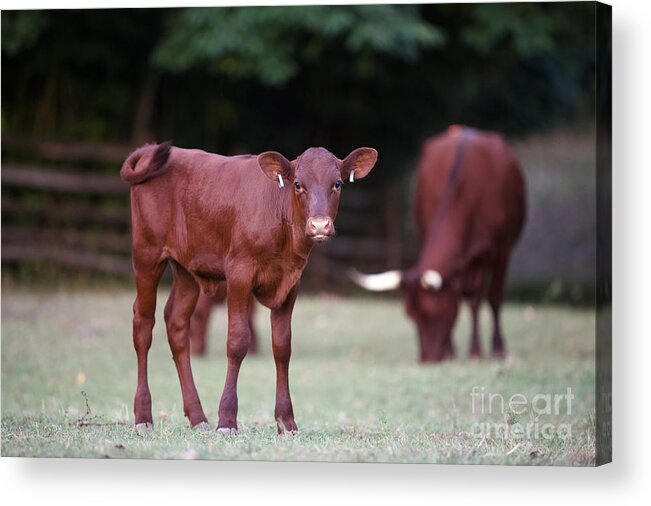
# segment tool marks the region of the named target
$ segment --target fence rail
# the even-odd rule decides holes
[[[54,161],[87,162],[108,162],[121,163],[130,151],[129,147],[125,145],[108,143],[94,143],[82,142],[68,143],[38,140],[24,136],[8,134],[3,134],[2,139],[3,147],[29,152]]]
[[[5,197],[2,203],[3,224],[10,223],[16,219],[42,224],[79,227],[95,225],[105,227],[126,228],[130,222],[130,210],[128,203],[121,208],[108,208],[96,205],[84,203],[65,202],[52,205],[49,201],[43,202],[25,201],[17,200],[9,203]]]
[[[108,176],[90,175],[86,173],[56,171],[40,167],[22,166],[7,164],[2,167],[2,182],[3,186],[19,187],[56,192],[87,194],[127,194],[129,186],[118,178]]]
[[[45,248],[40,245],[10,244],[3,244],[2,251],[2,263],[17,263],[36,260],[40,261],[45,260],[53,261],[58,264],[74,269],[103,272],[126,277],[132,273],[131,263],[128,259],[112,255],[80,250],[72,247],[49,247]]]

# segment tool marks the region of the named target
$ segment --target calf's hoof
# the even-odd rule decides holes
[[[235,428],[221,427],[216,429],[216,432],[225,436],[236,436],[237,434],[237,429]]]
[[[153,430],[153,424],[149,422],[146,422],[142,423],[137,423],[135,426],[136,431],[139,433],[145,433],[150,431]]]
[[[206,421],[202,421],[192,427],[193,430],[204,431],[208,431],[211,429],[209,423]]]
[[[285,434],[296,435],[299,433],[296,423],[293,420],[283,421],[279,418],[277,421],[277,430],[279,435]]]
[[[492,355],[494,359],[502,360],[505,359],[506,355],[505,351],[501,350],[496,350],[494,351],[493,351]]]

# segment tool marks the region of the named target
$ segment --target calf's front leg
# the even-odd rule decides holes
[[[277,375],[276,382],[276,392],[275,417],[277,424],[278,433],[281,434],[287,431],[292,434],[297,433],[298,429],[294,419],[294,414],[289,389],[288,371],[291,352],[291,317],[298,290],[298,284],[291,291],[283,305],[271,311],[272,337],[272,346]]]
[[[237,422],[238,401],[237,394],[237,381],[241,364],[248,351],[251,333],[248,317],[251,289],[250,284],[232,282],[227,283],[228,315],[227,357],[228,361],[225,385],[219,405],[219,417],[217,431],[226,434],[237,434]]]

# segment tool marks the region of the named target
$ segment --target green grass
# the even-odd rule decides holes
[[[503,314],[509,357],[507,361],[467,361],[469,315],[463,310],[454,333],[458,360],[434,366],[418,365],[415,331],[398,300],[300,296],[293,318],[293,355],[290,367],[290,383],[299,432],[298,436],[277,436],[273,418],[275,375],[269,336],[268,310],[259,310],[257,323],[261,336],[262,354],[245,358],[239,381],[239,434],[235,437],[191,430],[183,416],[180,389],[159,312],[150,359],[150,377],[155,429],[142,435],[133,428],[132,400],[136,384],[135,354],[131,342],[131,306],[134,293],[125,290],[41,292],[14,288],[4,290],[2,301],[2,456],[8,456],[341,461],[594,465],[594,313],[589,310],[508,305]],[[574,395],[571,414],[539,415],[538,423],[571,424],[571,434],[524,438],[511,434],[475,435],[474,422],[527,423],[537,419],[530,405],[522,416],[507,410],[492,414],[472,413],[471,392],[474,385],[507,398],[519,392],[531,400],[534,395],[564,393],[569,386]],[[192,361],[196,382],[208,418],[214,424],[225,373],[225,315],[222,309],[213,320],[209,356]],[[482,315],[486,351],[491,320],[486,310]],[[163,307],[165,293],[159,294],[159,308]]]

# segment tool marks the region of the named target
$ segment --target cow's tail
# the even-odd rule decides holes
[[[143,146],[137,149],[129,155],[123,164],[120,173],[122,180],[131,185],[135,185],[143,183],[164,173],[169,169],[169,161],[171,146],[171,141],[167,141],[157,145],[152,144]],[[143,158],[148,159],[147,163],[139,163]]]

